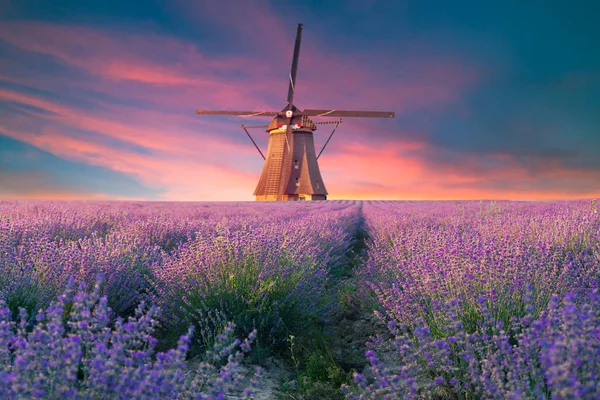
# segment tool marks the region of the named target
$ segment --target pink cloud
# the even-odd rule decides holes
[[[221,136],[216,133],[205,133],[201,135],[197,132],[190,129],[178,131],[176,136],[172,134],[172,130],[167,128],[168,124],[176,125],[182,122],[194,122],[193,116],[183,117],[176,115],[165,116],[158,112],[148,112],[140,111],[138,115],[131,115],[137,111],[130,110],[126,107],[112,107],[111,112],[123,114],[128,116],[129,123],[121,122],[99,116],[92,111],[81,111],[46,100],[14,91],[0,88],[0,99],[33,106],[53,114],[49,114],[32,111],[27,111],[32,115],[62,124],[69,127],[95,132],[100,136],[110,137],[168,154],[179,155],[198,155],[198,151],[224,151],[244,153],[251,153],[251,149],[234,143],[226,137]],[[157,130],[156,125],[164,127]],[[162,122],[166,119],[166,123]]]
[[[86,71],[99,79],[91,84],[87,81],[88,88],[124,98],[159,99],[178,107],[200,108],[202,103],[214,107],[232,107],[240,106],[266,108],[262,100],[255,100],[256,94],[269,85],[269,65],[259,59],[239,56],[222,56],[218,58],[202,55],[195,46],[173,38],[149,34],[139,35],[120,35],[82,26],[64,26],[33,22],[7,22],[0,25],[0,38],[13,45],[30,52],[52,56],[69,66]],[[222,77],[223,73],[234,74],[244,72],[256,77],[241,84]],[[82,83],[75,82],[76,87]]]
[[[416,140],[406,142],[396,141],[378,149],[368,145],[353,143],[341,143],[339,151],[330,155],[325,155],[319,160],[324,182],[332,199],[401,199],[414,200],[471,199],[476,198],[499,199],[538,199],[542,200],[557,199],[567,199],[575,197],[599,197],[600,189],[584,190],[574,195],[572,190],[560,190],[561,185],[567,185],[571,182],[578,182],[583,188],[586,183],[600,180],[600,175],[596,170],[583,173],[575,168],[570,169],[558,162],[547,162],[542,173],[534,173],[512,156],[504,154],[497,154],[489,157],[502,163],[493,167],[485,164],[481,157],[463,155],[459,165],[446,165],[441,170],[438,162],[431,162],[426,158],[415,158],[413,150],[431,150],[430,144]],[[537,183],[544,178],[555,182],[555,188],[540,188]],[[490,182],[499,182],[498,187],[489,186]],[[502,187],[502,183],[510,182],[511,187]]]
[[[9,116],[0,127],[4,134],[33,145],[62,158],[105,167],[131,175],[148,187],[166,189],[165,199],[226,199],[233,195],[250,200],[257,176],[250,171],[244,171],[243,166],[234,167],[236,160],[244,165],[248,163],[245,159],[259,159],[251,145],[240,145],[218,135],[200,134],[189,129],[181,131],[174,135],[170,131],[152,128],[152,119],[140,125],[138,120],[132,120],[127,124],[106,120],[92,114],[86,115],[69,107],[1,88],[0,99],[37,107],[52,114],[33,111],[29,112],[47,122],[33,128],[31,118],[17,114]],[[102,143],[101,137],[111,137],[156,150],[150,154],[143,154]],[[97,133],[97,138],[88,138],[73,134],[61,127],[91,130]],[[235,155],[235,160],[223,157],[224,153]],[[176,121],[176,116],[170,116]]]
[[[152,188],[166,189],[166,193],[161,198],[165,200],[227,200],[232,195],[250,200],[257,179],[254,173],[237,170],[223,165],[208,164],[195,157],[161,156],[138,154],[100,144],[87,142],[83,139],[66,136],[54,127],[43,128],[41,136],[0,125],[0,130],[12,137],[64,158],[105,167],[133,176],[146,186]]]
[[[287,90],[287,77],[293,45],[293,26],[284,23],[263,5],[239,3],[226,15],[211,1],[202,4],[203,18],[210,16],[221,24],[258,44],[269,43],[259,55],[211,57],[203,54],[193,45],[174,38],[150,34],[138,35],[117,35],[89,28],[74,26],[62,26],[31,22],[7,23],[0,27],[0,38],[25,50],[53,56],[67,64],[81,69],[109,81],[123,81],[145,85],[160,86],[154,90],[176,87],[180,94],[175,98],[186,98],[180,105],[189,104],[193,94],[195,103],[228,108],[236,107],[265,109],[264,96],[268,93],[273,97],[279,93],[283,103]],[[308,42],[301,50],[297,100],[301,107],[391,107],[400,114],[403,110],[453,101],[464,86],[473,83],[477,76],[473,68],[456,59],[428,57],[407,60],[390,54],[333,54]],[[368,61],[382,58],[389,60],[385,67],[402,71],[394,76],[377,70],[379,64]],[[228,78],[223,77],[223,72],[232,72]],[[233,81],[231,76],[241,76]]]
[[[262,124],[269,120],[229,118],[229,122],[194,116],[195,108],[250,109],[280,109],[284,104],[295,29],[295,24],[285,24],[268,9],[266,3],[251,4],[239,3],[232,14],[224,15],[210,2],[205,2],[205,16],[263,47],[266,55],[277,54],[277,67],[273,67],[274,60],[263,55],[208,55],[193,44],[171,37],[153,34],[118,34],[91,28],[28,22],[11,22],[0,25],[0,39],[30,53],[48,56],[90,75],[90,79],[73,80],[54,76],[49,72],[37,71],[35,76],[17,73],[18,63],[4,60],[0,64],[8,66],[1,78],[54,93],[63,93],[67,87],[71,102],[79,98],[96,106],[81,108],[8,89],[0,89],[0,99],[39,108],[52,114],[30,110],[26,111],[44,122],[39,126],[28,130],[34,122],[14,114],[0,126],[6,134],[64,158],[106,167],[134,176],[147,186],[168,190],[164,198],[185,200],[238,199],[250,200],[262,167],[250,143],[242,145],[231,134],[244,135],[235,122]],[[402,73],[385,74],[383,68],[368,64],[372,54],[332,54],[308,41],[301,50],[297,103],[302,109],[327,107],[393,110],[399,115],[416,107],[433,107],[454,102],[464,88],[479,79],[473,68],[456,59],[428,57],[406,60],[387,54],[374,55],[387,58]],[[323,157],[321,164],[327,189],[335,198],[361,196],[366,186],[373,197],[400,197],[407,193],[435,195],[442,182],[472,183],[479,178],[432,171],[426,163],[410,157],[410,151],[428,146],[418,134],[412,142],[391,139],[372,141],[377,126],[390,131],[391,127],[372,120],[346,119],[340,130],[345,140],[338,134],[329,146],[336,146],[336,151]],[[151,154],[141,154],[109,143],[106,139],[115,139],[151,150]],[[93,138],[73,133],[73,129],[93,132]],[[324,128],[318,141],[323,142],[329,130]],[[258,133],[264,150],[267,136]],[[123,101],[136,101],[138,105],[123,105]],[[107,95],[108,99],[97,99],[96,93]]]
[[[388,51],[364,49],[360,52],[347,53],[333,52],[311,38],[310,22],[303,31],[303,43],[301,48],[295,100],[301,108],[352,108],[359,109],[365,107],[390,109],[400,114],[408,110],[455,102],[464,87],[471,85],[482,79],[483,71],[455,56],[414,56],[407,58],[404,54]],[[207,19],[223,28],[237,33],[240,39],[260,46],[263,57],[267,57],[282,81],[274,81],[273,90],[282,93],[282,101],[287,92],[287,75],[290,68],[297,22],[301,21],[302,17],[281,18],[274,4],[265,1],[247,2],[227,1],[223,4],[207,0],[194,2],[177,2],[189,19]]]
[[[172,37],[159,35],[146,32],[142,34],[116,33],[88,27],[73,25],[60,25],[38,22],[8,22],[0,25],[0,37],[13,45],[29,51],[53,56],[70,65],[82,68],[97,74],[117,79],[130,77],[130,71],[119,70],[118,65],[146,64],[153,61],[159,76],[171,72],[182,72],[193,66],[202,69],[236,71],[240,69],[239,62],[245,62],[244,68],[264,73],[265,66],[258,61],[237,56],[222,56],[218,58],[208,57],[200,53],[197,47]],[[158,79],[152,83],[162,83],[162,79]],[[158,70],[160,66],[167,66],[162,70]],[[181,64],[186,60],[190,65]],[[143,82],[149,82],[145,78]]]

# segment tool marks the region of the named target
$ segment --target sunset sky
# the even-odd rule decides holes
[[[269,118],[195,116],[195,109],[281,110],[286,104],[287,87],[297,23],[304,24],[295,99],[297,107],[396,111],[396,119],[345,119],[318,162],[330,199],[542,199],[600,197],[600,2],[592,0],[554,1],[381,1],[143,0],[0,0],[0,199],[251,200],[264,162],[239,126],[268,124]],[[318,152],[332,129],[326,124],[314,133]],[[269,134],[260,129],[251,131],[265,152]]]

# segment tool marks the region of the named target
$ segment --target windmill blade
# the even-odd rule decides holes
[[[336,120],[336,125],[333,130],[331,134],[329,136],[327,140],[319,153],[316,158],[318,160],[321,155],[325,149],[327,145],[331,139],[336,130],[339,126],[341,124],[342,120],[341,119],[337,121]]]
[[[259,129],[257,128],[263,129],[267,129],[268,127],[268,125],[244,125],[243,124],[244,128],[251,129]]]
[[[288,149],[288,153],[291,152],[290,144],[290,140],[289,138],[291,130],[291,118],[288,118],[287,120],[287,124],[285,136],[286,144]]]
[[[342,119],[340,118],[339,120],[333,121],[322,121],[314,122],[313,120],[313,123],[317,125],[332,124],[338,124],[342,123]]]
[[[264,160],[265,160],[265,156],[264,155],[248,131],[247,128],[251,128],[247,126],[244,126],[242,123],[241,126],[254,145],[255,147],[258,151],[263,159]]]
[[[287,99],[288,103],[288,109],[292,110],[291,109],[292,104],[295,90],[297,72],[300,47],[302,36],[302,32],[303,24],[298,24],[297,31],[296,40],[294,50],[293,58],[290,75],[290,79]]]
[[[395,112],[369,111],[362,111],[340,110],[330,110],[324,109],[322,110],[306,110],[302,111],[303,115],[318,117],[364,117],[387,118],[395,118]]]
[[[213,110],[197,110],[195,114],[202,115],[220,115],[243,116],[249,117],[253,116],[276,116],[280,114],[280,112],[274,111],[235,111]]]

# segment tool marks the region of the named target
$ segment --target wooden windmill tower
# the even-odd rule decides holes
[[[267,116],[274,117],[268,126],[242,126],[246,133],[265,161],[262,173],[254,193],[257,201],[321,200],[326,200],[328,194],[321,176],[317,160],[325,148],[337,127],[341,123],[341,119],[333,122],[313,122],[309,117],[366,117],[395,118],[395,112],[332,110],[300,110],[293,104],[303,24],[298,24],[289,84],[287,100],[288,104],[280,111],[233,111],[197,110],[196,114],[205,115]],[[316,154],[313,138],[313,133],[317,128],[317,124],[335,123],[335,127],[318,155]],[[246,128],[265,128],[270,135],[266,158]]]

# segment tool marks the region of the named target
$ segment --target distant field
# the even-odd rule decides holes
[[[593,201],[561,202],[457,202],[345,201],[281,203],[0,202],[0,382],[0,398],[224,398],[223,393],[241,397],[307,399],[328,398],[553,399],[598,398],[600,391],[600,215]],[[363,336],[343,333],[364,325],[371,330]],[[277,376],[273,375],[272,359],[282,363]]]

